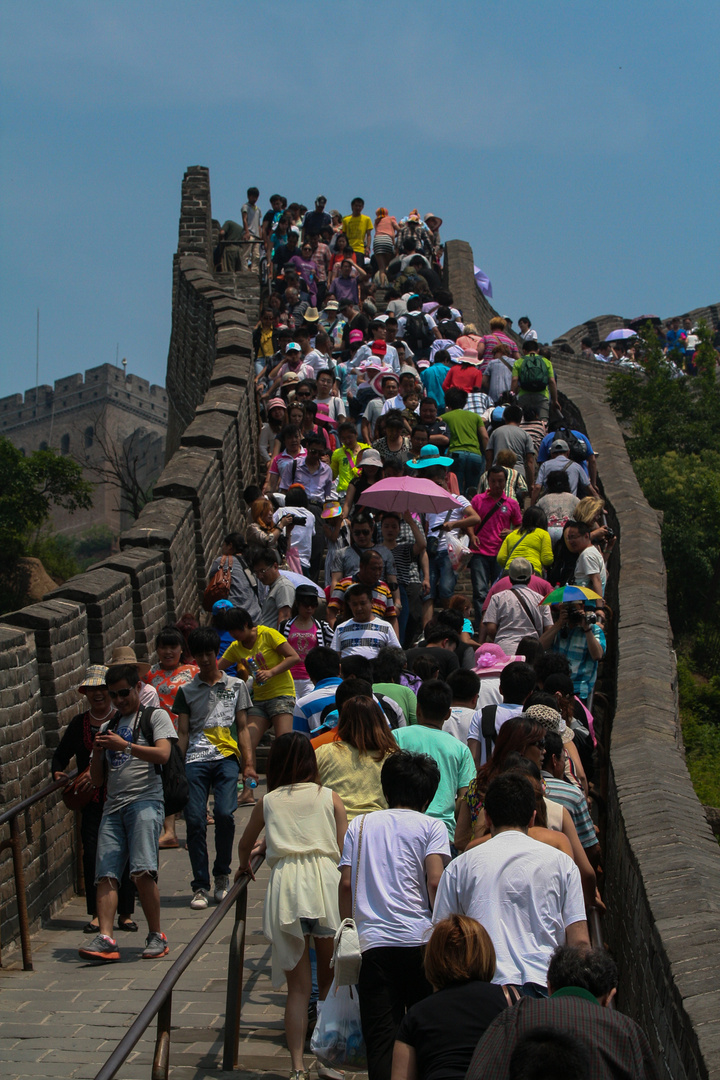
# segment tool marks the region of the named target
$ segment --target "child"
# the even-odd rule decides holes
[[[400,649],[399,641],[390,623],[372,614],[372,588],[368,585],[359,582],[350,586],[345,594],[346,603],[353,617],[336,625],[331,647],[342,655],[360,655],[373,659],[382,647],[389,645]]]
[[[313,690],[313,683],[305,665],[305,660],[309,652],[318,646],[330,646],[333,631],[327,622],[316,619],[315,614],[319,605],[319,598],[316,587],[310,585],[299,585],[296,591],[290,617],[279,625],[279,630],[299,656],[299,663],[290,669],[294,681],[296,700]]]
[[[308,738],[299,732],[289,732],[276,739],[267,762],[267,794],[257,802],[238,847],[239,869],[235,877],[251,872],[250,861],[255,841],[264,827],[267,862],[271,872],[264,903],[263,933],[272,944],[272,977],[275,988],[287,981],[288,992],[285,1013],[285,1034],[291,1057],[291,1080],[302,1080],[309,1075],[304,1070],[303,1054],[311,989],[309,938],[314,938],[320,1001],[325,999],[333,977],[330,969],[335,931],[340,927],[337,866],[347,827],[347,818],[341,798],[328,788],[320,786],[315,752]]]
[[[418,422],[417,410],[420,402],[420,396],[418,391],[413,390],[404,398],[404,408],[401,413],[404,422],[406,435],[410,435]]]
[[[246,662],[253,675],[252,705],[248,713],[250,720],[249,726],[253,752],[267,729],[272,723],[276,737],[292,730],[292,717],[295,705],[295,688],[289,669],[299,662],[299,656],[278,631],[262,625],[255,626],[248,612],[240,607],[226,613],[225,626],[235,640],[223,654],[218,666],[223,671],[236,661]]]

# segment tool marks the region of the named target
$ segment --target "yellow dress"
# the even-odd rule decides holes
[[[388,808],[382,790],[380,775],[384,759],[379,762],[375,760],[376,752],[369,754],[360,754],[356,748],[339,741],[335,741],[317,747],[316,754],[321,782],[339,795],[345,807],[349,821],[361,814]]]
[[[285,981],[285,972],[293,970],[302,957],[306,943],[300,919],[318,919],[321,926],[336,932],[340,925],[338,898],[340,856],[331,790],[313,783],[303,783],[274,789],[263,797],[267,861],[271,872],[263,911],[263,933],[272,944],[272,985],[279,988]]]

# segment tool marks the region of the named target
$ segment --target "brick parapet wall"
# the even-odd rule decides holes
[[[605,381],[611,370],[604,363],[580,360],[571,351],[592,324],[586,323],[553,343],[552,359],[567,419],[587,433],[598,456],[598,472],[611,521],[620,539],[609,568],[608,599],[618,619],[608,654],[617,664],[610,743],[604,864],[608,912],[604,920],[606,935],[620,970],[619,1007],[634,1017],[648,1034],[663,1074],[670,1080],[709,1080],[720,1077],[720,853],[692,785],[684,758],[678,708],[676,667],[666,603],[666,581],[658,516],[645,500],[629,460],[620,428],[605,401]],[[473,298],[472,250],[456,240],[447,245],[446,279],[465,315],[478,319],[480,294]],[[625,321],[610,315],[594,321],[593,328],[602,336]],[[710,321],[720,313],[712,306],[692,314]]]
[[[50,757],[70,719],[82,708],[76,689],[89,662],[109,662],[113,647],[133,644],[140,659],[152,659],[157,630],[188,612],[198,615],[208,570],[225,534],[243,527],[242,489],[258,480],[259,419],[255,400],[251,332],[259,314],[260,281],[252,274],[213,275],[211,258],[217,230],[211,219],[208,170],[189,169],[183,181],[178,251],[173,258],[173,316],[167,376],[169,423],[167,464],[155,487],[154,497],[131,527],[120,536],[120,552],[63,585],[38,604],[0,618],[0,806],[4,807],[34,793],[50,780]],[[75,863],[74,818],[56,794],[26,813],[24,863],[31,922],[47,916],[72,890]],[[17,921],[10,859],[6,852],[0,859],[0,896],[3,948],[16,937]]]

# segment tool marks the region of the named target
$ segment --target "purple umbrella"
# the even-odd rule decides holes
[[[608,342],[618,340],[622,340],[637,336],[636,331],[624,328],[622,329],[618,329],[613,331],[608,334],[605,340]]]

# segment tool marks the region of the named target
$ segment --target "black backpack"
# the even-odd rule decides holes
[[[442,339],[451,340],[455,343],[461,335],[460,328],[454,320],[445,320],[437,325]]]
[[[177,739],[172,739],[171,744],[170,756],[164,765],[155,765],[155,773],[161,773],[166,817],[181,812],[185,807],[189,799],[189,786],[185,770],[184,760],[177,744]],[[154,742],[152,726],[150,717],[155,707],[144,707],[140,714],[140,729],[149,746],[153,746]]]
[[[490,759],[497,734],[495,726],[498,704],[494,704],[483,707],[481,714],[481,730],[485,741],[486,753],[486,762]]]
[[[584,439],[579,439],[570,428],[559,428],[554,433],[550,448],[550,454],[552,454],[552,446],[557,440],[561,439],[567,442],[569,449],[569,456],[572,461],[581,464],[587,460],[589,455],[588,444]]]
[[[404,338],[413,353],[430,347],[434,339],[431,329],[425,315],[421,312],[415,312],[406,314]]]
[[[547,388],[550,376],[544,358],[534,352],[526,355],[522,362],[519,372],[519,387],[528,392],[537,393],[541,392]]]

